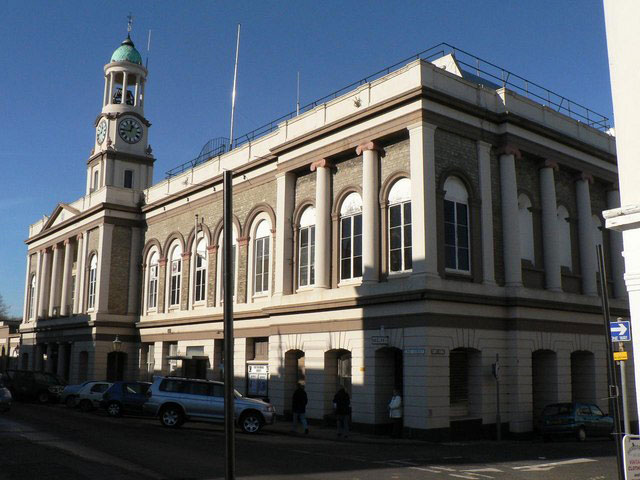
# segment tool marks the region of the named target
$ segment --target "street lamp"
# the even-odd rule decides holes
[[[122,345],[122,341],[119,338],[117,334],[116,336],[112,343],[113,347],[113,351],[115,352],[115,365],[114,380],[122,380],[119,378],[118,371],[119,356],[121,349]]]

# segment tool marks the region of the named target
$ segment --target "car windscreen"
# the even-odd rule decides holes
[[[542,415],[545,416],[566,415],[570,415],[574,409],[571,404],[553,404],[555,405],[550,405],[544,408]]]

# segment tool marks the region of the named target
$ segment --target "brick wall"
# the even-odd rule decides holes
[[[108,307],[109,313],[116,314],[127,314],[129,282],[131,247],[131,239],[132,233],[130,227],[119,226],[115,226],[113,232],[110,273],[109,282],[109,296]]]
[[[391,175],[398,171],[410,172],[409,141],[410,140],[406,139],[393,144],[387,145],[384,146],[384,155],[381,159],[380,164],[380,174],[381,184],[384,184]]]

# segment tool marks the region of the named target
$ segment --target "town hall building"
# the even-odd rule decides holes
[[[226,138],[211,142],[200,159],[153,184],[154,157],[149,144],[152,127],[144,112],[147,69],[129,36],[104,67],[102,105],[95,122],[95,146],[86,164],[86,194],[73,202],[57,204],[52,213],[29,227],[24,310],[19,347],[12,350],[21,368],[52,371],[75,383],[90,379],[149,379],[158,374],[223,379],[222,271],[222,171],[234,172],[233,221],[233,271],[235,387],[245,395],[270,399],[280,415],[289,412],[296,383],[304,382],[309,398],[307,417],[317,420],[331,418],[333,394],[343,385],[352,398],[352,422],[364,429],[380,430],[389,423],[387,407],[394,386],[402,390],[406,433],[442,439],[462,433],[496,430],[496,382],[493,365],[499,363],[501,420],[504,431],[517,434],[531,431],[544,405],[560,401],[590,401],[607,410],[606,350],[600,306],[596,244],[604,247],[613,316],[628,316],[620,233],[603,229],[602,211],[619,206],[615,142],[603,118],[589,110],[576,117],[577,105],[517,89],[515,84],[487,78],[462,60],[462,51],[425,55],[315,104],[266,130],[234,140],[231,150]]]

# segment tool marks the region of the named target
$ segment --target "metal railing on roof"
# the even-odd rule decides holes
[[[236,137],[233,142],[234,148],[252,141],[277,129],[279,124],[341,96],[349,91],[386,75],[418,59],[429,61],[452,54],[463,71],[463,75],[467,80],[488,86],[507,88],[532,100],[547,106],[597,130],[606,131],[610,128],[609,118],[525,78],[458,48],[443,42],[404,59],[348,85],[343,87],[296,110],[281,116],[245,134]],[[168,179],[228,150],[229,144],[228,139],[217,138],[206,143],[198,157],[167,172]],[[226,150],[211,149],[207,154],[207,145],[224,139]],[[210,154],[208,158],[202,157]]]
[[[184,163],[166,172],[166,179],[180,174],[187,170],[191,169],[209,160],[210,159],[221,155],[229,150],[229,139],[224,137],[217,137],[210,140],[203,146],[199,155],[194,159]]]

